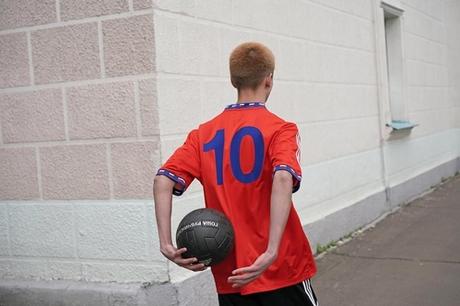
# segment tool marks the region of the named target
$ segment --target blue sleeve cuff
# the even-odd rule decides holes
[[[169,171],[165,169],[161,168],[162,169],[159,169],[156,175],[163,175],[167,177],[173,181],[181,186],[181,189],[176,188],[176,184],[173,188],[173,194],[177,196],[179,196],[183,194],[183,193],[186,189],[186,181],[182,178]]]
[[[293,185],[293,189],[292,193],[294,193],[299,190],[301,181],[302,178],[300,174],[299,174],[291,167],[290,166],[281,164],[274,167],[274,169],[273,173],[274,173],[279,170],[285,170],[291,173],[292,176],[296,179],[297,183]]]

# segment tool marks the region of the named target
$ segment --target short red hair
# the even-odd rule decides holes
[[[229,61],[231,80],[233,86],[238,89],[243,88],[256,88],[262,81],[265,77],[274,72],[275,64],[274,56],[270,49],[261,43],[255,42],[248,42],[238,45],[232,52]]]

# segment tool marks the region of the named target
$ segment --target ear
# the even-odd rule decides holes
[[[265,79],[265,87],[267,88],[271,88],[273,85],[273,73],[270,73]]]

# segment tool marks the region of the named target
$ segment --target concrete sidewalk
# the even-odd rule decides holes
[[[408,305],[427,306],[460,306],[460,176],[457,175],[435,188],[433,192],[427,194],[388,216],[374,227],[358,235],[349,242],[331,251],[317,261],[318,273],[312,282],[321,306],[404,306]]]

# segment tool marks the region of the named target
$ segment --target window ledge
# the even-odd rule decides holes
[[[409,130],[416,126],[420,125],[419,124],[411,123],[410,121],[400,120],[392,120],[391,123],[387,123],[386,125],[392,128],[393,131]]]

